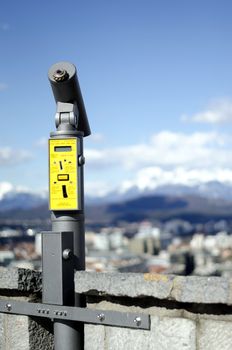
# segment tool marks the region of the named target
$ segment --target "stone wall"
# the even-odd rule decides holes
[[[151,315],[151,330],[148,331],[89,325],[85,325],[85,350],[157,350],[232,350],[232,281],[217,277],[206,278],[202,277],[194,277],[172,276],[152,274],[139,274],[99,273],[77,272],[75,281],[76,292],[88,294],[89,307],[127,312],[139,312]]]
[[[76,292],[87,295],[88,307],[101,309],[145,313],[151,315],[151,329],[147,331],[97,325],[85,325],[85,350],[152,350],[227,350],[232,349],[232,281],[217,277],[204,278],[200,277],[189,277],[148,274],[92,273],[83,271],[76,273],[75,280]],[[17,316],[0,314],[0,350],[48,350],[53,349],[52,322],[43,323],[37,318],[32,319],[25,316]],[[41,273],[32,271],[20,269],[2,269],[0,271],[0,298],[6,300],[12,299],[28,301],[41,301]]]
[[[36,318],[30,318],[26,316],[19,316],[4,314],[0,314],[0,350],[49,350],[53,349],[52,323],[48,321],[42,324],[40,319]],[[29,270],[21,269],[10,269],[0,268],[0,296],[1,300],[18,300],[32,302],[41,301],[41,273]]]

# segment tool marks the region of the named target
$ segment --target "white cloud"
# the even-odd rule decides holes
[[[9,182],[5,181],[1,182],[0,183],[0,200],[2,200],[6,194],[11,193],[23,193],[34,194],[39,196],[42,198],[47,199],[48,193],[47,189],[40,190],[30,189],[28,187],[24,186],[15,185]]]
[[[231,122],[232,120],[232,101],[229,99],[218,99],[213,102],[203,111],[195,114],[191,116],[185,115],[182,116],[182,121],[190,121],[202,123],[217,124]]]
[[[149,167],[141,170],[136,174],[135,178],[131,180],[123,181],[120,187],[122,193],[127,191],[131,188],[136,187],[140,190],[152,190],[160,186],[169,185],[178,185],[193,186],[204,183],[215,181],[232,184],[232,169],[225,168],[225,169],[218,168],[210,169],[205,168],[201,169],[187,169],[180,167],[175,168],[170,170],[165,170],[159,167]]]
[[[99,197],[103,197],[108,194],[108,193],[113,191],[113,187],[111,182],[111,185],[109,182],[105,181],[86,181],[85,184],[85,193],[90,196]]]
[[[135,186],[141,189],[153,189],[158,186],[170,184],[181,184],[189,186],[199,183],[205,183],[211,181],[229,182],[232,183],[232,146],[231,139],[229,135],[216,132],[194,132],[189,134],[172,132],[167,130],[155,134],[145,143],[136,144],[117,147],[111,147],[99,149],[95,148],[85,148],[86,166],[85,189],[87,194],[97,196],[103,196],[119,187],[123,192]],[[9,148],[0,148],[0,165],[9,165],[24,161],[32,156],[29,152],[22,150],[16,150]]]
[[[223,134],[216,132],[195,132],[190,134],[178,133],[167,131],[163,131],[153,135],[150,140],[146,143],[121,147],[108,148],[100,150],[93,149],[87,149],[85,153],[86,159],[86,166],[91,168],[85,173],[91,173],[94,171],[96,181],[87,183],[87,193],[103,195],[109,192],[113,191],[117,188],[124,192],[130,189],[134,186],[142,190],[147,189],[154,189],[159,186],[180,184],[188,186],[193,186],[200,183],[206,183],[210,181],[228,182],[232,184],[232,145],[229,135]]]
[[[164,131],[153,135],[151,139],[146,143],[121,147],[110,148],[98,150],[94,149],[86,149],[85,154],[88,166],[95,168],[100,170],[115,167],[126,170],[135,170],[144,167],[152,166],[171,167],[175,166],[193,167],[198,168],[204,166],[211,167],[217,165],[225,166],[229,164],[232,166],[232,149],[230,149],[229,138],[225,135],[214,132],[198,132],[190,134],[176,133],[168,131]]]
[[[8,182],[0,182],[0,201],[3,198],[6,193],[13,191],[14,188],[12,184]]]
[[[18,164],[22,162],[26,161],[32,158],[32,157],[31,153],[26,150],[19,150],[13,149],[9,147],[2,147],[4,148],[0,148],[0,165],[13,165]]]
[[[145,191],[151,191],[161,186],[174,185],[182,185],[190,187],[201,185],[214,181],[232,185],[232,168],[217,168],[209,169],[205,168],[199,169],[187,169],[182,167],[178,167],[168,170],[166,170],[160,167],[148,167],[140,170],[135,173],[128,179],[115,183],[111,181],[97,181],[87,182],[85,189],[88,195],[96,197],[102,197],[111,192],[115,191],[122,194],[135,188],[142,192]]]

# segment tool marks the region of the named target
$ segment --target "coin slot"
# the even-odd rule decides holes
[[[58,174],[57,179],[59,181],[68,181],[69,179],[69,174]]]

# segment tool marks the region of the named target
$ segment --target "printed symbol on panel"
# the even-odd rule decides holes
[[[66,185],[62,185],[62,188],[63,198],[68,198],[67,190]]]
[[[69,174],[58,174],[57,178],[59,182],[60,181],[68,181],[69,179]]]

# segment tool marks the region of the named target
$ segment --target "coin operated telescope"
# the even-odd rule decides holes
[[[42,294],[42,303],[30,303],[13,300],[0,300],[0,313],[25,315],[40,318],[40,324],[48,325],[45,319],[49,319],[53,325],[55,350],[84,350],[84,323],[98,324],[112,326],[126,327],[136,329],[150,329],[150,316],[136,313],[123,313],[109,310],[87,309],[84,297],[75,294],[74,281],[74,275],[76,270],[85,270],[85,239],[84,216],[84,171],[83,138],[90,135],[90,129],[81,92],[78,81],[75,66],[67,62],[58,62],[51,67],[48,74],[57,107],[55,118],[56,131],[51,132],[49,142],[49,207],[51,212],[52,230],[48,232],[42,232],[42,265],[43,269],[42,276],[43,289]]]
[[[48,75],[57,107],[55,118],[56,131],[50,134],[49,145],[49,206],[51,211],[52,227],[52,233],[45,233],[43,236],[43,281],[43,303],[56,303],[60,305],[80,306],[85,307],[85,301],[79,296],[74,294],[74,274],[76,270],[85,270],[85,241],[84,218],[84,173],[83,169],[85,161],[83,153],[83,138],[90,135],[91,133],[85,108],[76,72],[75,66],[68,62],[60,62],[53,65],[49,70]],[[78,329],[74,329],[73,324],[69,322],[65,325],[62,321],[54,322],[55,344],[55,349],[63,349],[62,344],[65,338],[73,339],[72,344],[78,343],[80,349],[82,349],[83,335],[83,324],[80,325]],[[58,251],[62,250],[62,255],[58,254],[54,254],[54,247],[58,244]],[[51,275],[54,280],[51,287]]]
[[[56,131],[51,133],[51,138],[49,141],[49,171],[50,179],[49,183],[50,193],[50,208],[52,211],[73,210],[83,210],[83,200],[84,196],[83,189],[83,173],[82,171],[84,163],[83,150],[83,137],[90,135],[90,129],[81,92],[77,78],[75,66],[67,62],[61,62],[53,65],[50,69],[48,74],[55,100],[57,104],[57,109],[55,117]]]

